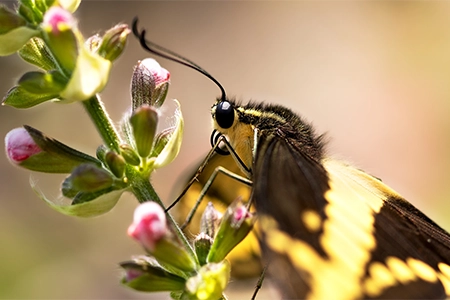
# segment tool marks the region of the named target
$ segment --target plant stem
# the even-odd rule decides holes
[[[90,116],[103,140],[109,149],[113,150],[119,153],[119,146],[121,142],[120,138],[114,126],[112,121],[108,115],[98,95],[96,95],[91,98],[87,100],[82,102],[86,111],[87,111]]]
[[[131,185],[132,192],[141,204],[147,201],[153,201],[159,203],[164,209],[165,207],[158,195],[156,193],[153,187],[147,177],[144,178],[142,175],[135,171],[132,167],[128,167],[126,172],[128,179]],[[174,230],[176,234],[180,239],[191,256],[197,261],[197,256],[196,256],[192,247],[186,238],[186,237],[177,224],[170,213],[167,212],[166,215]]]

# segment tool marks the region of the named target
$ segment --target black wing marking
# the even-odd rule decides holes
[[[258,149],[253,171],[253,180],[254,184],[252,197],[259,215],[271,215],[276,221],[280,229],[291,237],[301,239],[314,248],[321,256],[326,257],[319,240],[323,229],[318,226],[311,228],[303,222],[301,216],[302,212],[306,212],[321,219],[325,218],[324,211],[327,202],[323,195],[328,188],[328,182],[325,170],[321,165],[305,156],[277,136],[262,136],[258,142]],[[300,271],[294,267],[287,257],[279,255],[263,242],[261,246],[266,259],[270,261],[269,271],[277,282],[285,296],[303,299],[309,290],[307,280],[308,274]],[[287,247],[290,245],[281,245]]]
[[[336,299],[371,298],[445,298],[450,288],[450,268],[449,264],[450,248],[450,239],[447,233],[380,181],[350,166],[331,160],[325,160],[320,164],[306,156],[285,140],[276,136],[261,136],[254,166],[254,178],[253,200],[260,215],[262,231],[260,242],[264,256],[269,262],[269,271],[285,297],[294,298]]]

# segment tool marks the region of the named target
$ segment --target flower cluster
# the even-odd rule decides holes
[[[235,201],[222,216],[210,204],[203,215],[200,233],[191,244],[169,214],[164,211],[161,201],[149,181],[152,172],[172,162],[180,150],[184,123],[179,107],[175,112],[173,125],[157,133],[157,127],[161,114],[160,108],[164,103],[168,92],[170,73],[152,59],[144,59],[135,66],[131,82],[131,110],[125,114],[118,128],[109,117],[98,95],[107,83],[112,64],[124,50],[130,30],[127,25],[120,24],[106,31],[103,36],[95,35],[85,39],[78,27],[78,22],[73,15],[81,0],[20,0],[14,12],[0,4],[0,56],[17,53],[24,61],[40,69],[24,73],[3,99],[3,104],[18,108],[29,108],[48,101],[63,103],[81,103],[89,114],[105,144],[98,146],[95,157],[77,150],[28,125],[11,130],[5,137],[5,148],[7,156],[11,163],[20,167],[39,172],[68,174],[61,186],[61,197],[71,200],[70,205],[64,205],[48,199],[32,184],[35,191],[50,207],[63,214],[81,217],[98,216],[112,209],[124,192],[132,192],[141,204],[136,210],[133,223],[127,233],[142,245],[147,254],[121,264],[125,271],[124,284],[139,291],[171,291],[174,299],[208,299],[221,298],[230,276],[230,265],[224,258],[252,229],[255,218],[241,201]]]
[[[134,219],[128,230],[128,234],[140,243],[147,252],[149,256],[141,256],[121,264],[125,271],[123,283],[131,288],[142,291],[171,291],[174,299],[220,299],[228,283],[230,275],[230,265],[225,258],[230,251],[245,238],[252,228],[256,217],[250,213],[242,201],[238,199],[231,204],[223,216],[209,203],[202,217],[200,234],[194,240],[194,250],[188,245],[183,244],[167,222],[165,213],[161,206],[152,201],[142,204],[135,210]]]

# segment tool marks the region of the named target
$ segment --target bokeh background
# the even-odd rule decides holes
[[[88,1],[84,0],[76,14],[82,32],[87,36],[109,28],[119,22],[130,23],[134,16],[139,16],[151,39],[195,61],[211,73],[225,86],[229,95],[245,101],[250,99],[282,104],[290,107],[312,121],[320,132],[329,132],[329,154],[351,161],[368,172],[381,178],[443,227],[450,230],[450,43],[450,2],[421,2],[399,1],[363,2],[339,1],[263,2],[216,2]],[[10,165],[6,158],[0,158],[0,298],[83,299],[138,299],[150,296],[120,287],[118,262],[143,251],[125,234],[137,202],[127,194],[109,214],[93,219],[70,218],[53,211],[35,196],[29,185],[30,172]],[[180,99],[186,124],[183,148],[173,164],[156,172],[152,180],[161,197],[168,202],[175,197],[179,178],[202,158],[209,149],[210,121],[209,109],[219,91],[208,79],[189,69],[163,59],[158,60],[172,73],[169,97]],[[8,107],[0,108],[0,135],[4,136],[13,128],[28,124],[65,143],[93,155],[101,141],[80,104],[60,105],[48,103],[28,110],[18,110]],[[141,50],[135,38],[131,38],[127,50],[117,62],[102,97],[112,118],[118,121],[130,103],[129,88],[131,72],[136,61],[150,55]],[[0,95],[4,94],[29,67],[14,55],[0,58]],[[56,197],[63,176],[35,174],[33,176],[49,197]],[[169,102],[166,109],[168,117],[174,106]],[[261,299],[269,298],[271,293],[261,294]],[[157,294],[156,298],[168,298],[167,294]],[[254,280],[243,285],[253,287]],[[10,7],[15,3],[2,1]],[[239,292],[241,284],[232,289]]]

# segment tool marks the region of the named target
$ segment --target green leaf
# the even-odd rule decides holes
[[[10,55],[18,51],[22,46],[26,44],[29,39],[39,35],[39,31],[23,26],[9,31],[6,33],[0,35],[0,56],[5,56]]]
[[[0,35],[4,34],[12,30],[26,25],[26,20],[20,16],[15,13],[11,11],[6,7],[2,5],[0,5]]]
[[[91,201],[73,205],[66,205],[58,204],[48,199],[37,187],[35,182],[30,179],[30,184],[33,189],[39,198],[43,200],[53,209],[63,214],[72,216],[83,217],[93,217],[101,215],[111,210],[117,203],[125,189],[121,190],[116,190],[106,194],[100,196]]]
[[[50,100],[56,99],[60,96],[55,93],[46,93],[48,94],[43,93],[37,94],[31,93],[27,91],[23,88],[19,86],[15,86],[9,90],[7,94],[3,99],[3,104],[11,106],[17,108],[29,108]]]

